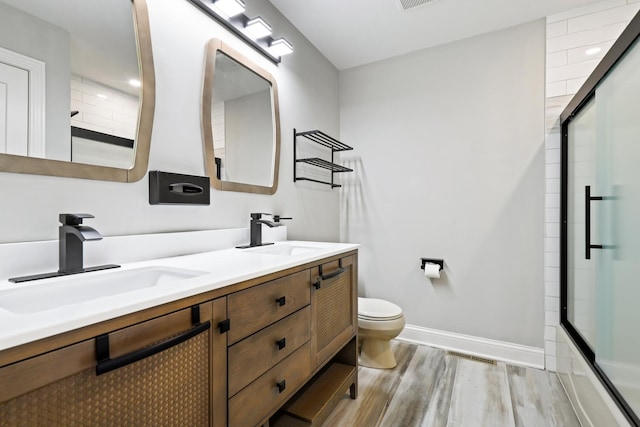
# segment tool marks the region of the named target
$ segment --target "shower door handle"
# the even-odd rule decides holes
[[[585,186],[585,259],[591,259],[591,249],[602,249],[606,247],[602,245],[591,244],[591,201],[599,201],[606,200],[609,199],[601,196],[591,196],[591,186]]]

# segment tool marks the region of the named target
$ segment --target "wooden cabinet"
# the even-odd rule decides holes
[[[78,425],[104,426],[125,425],[179,425],[202,426],[210,425],[212,395],[209,378],[211,358],[210,338],[212,313],[212,303],[205,303],[107,333],[4,367],[0,371],[0,424],[4,426],[27,425],[31,426]]]
[[[286,412],[311,425],[319,425],[349,387],[354,399],[357,391],[357,251],[316,261],[134,313],[0,352],[0,426],[117,425],[257,426],[272,421]]]
[[[310,270],[308,269],[229,295],[228,301],[230,328],[229,333],[228,366],[229,426],[243,427],[262,424],[307,380],[315,365],[312,361],[310,346],[311,325],[310,320]]]
[[[283,411],[274,423],[274,427],[295,425],[300,426],[320,426],[349,388],[351,398],[356,399],[357,393],[357,263],[355,254],[321,263],[311,269],[311,354],[316,373],[299,393],[286,404]]]
[[[316,365],[320,365],[337,352],[357,331],[357,271],[353,255],[322,264],[312,269],[312,281],[313,285],[312,292],[312,349],[314,353]]]

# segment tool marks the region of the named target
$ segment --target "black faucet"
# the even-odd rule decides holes
[[[98,231],[88,226],[82,225],[84,219],[95,217],[89,214],[59,214],[59,220],[62,225],[59,228],[59,272],[70,274],[83,271],[83,242],[86,241],[102,240],[102,236]]]
[[[94,218],[94,216],[89,214],[67,214],[59,214],[59,220],[62,225],[59,228],[59,270],[55,272],[12,278],[8,280],[17,283],[40,279],[49,278],[79,273],[109,269],[119,267],[119,265],[112,264],[92,267],[88,268],[83,268],[83,242],[89,240],[101,240],[102,236],[98,231],[88,226],[82,225],[83,219],[90,218]]]
[[[266,225],[271,228],[282,226],[281,220],[290,219],[293,218],[286,218],[279,215],[274,215],[267,213],[251,213],[250,230],[250,244],[236,247],[241,249],[259,246],[271,245],[274,243],[262,243],[262,224]],[[262,215],[269,215],[274,217],[274,221],[262,219]]]

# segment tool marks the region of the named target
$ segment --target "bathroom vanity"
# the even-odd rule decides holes
[[[285,243],[247,250],[232,249],[123,265],[122,277],[145,268],[186,269],[203,273],[167,285],[157,284],[152,287],[65,306],[16,309],[0,288],[0,349],[0,425],[182,425],[239,426],[286,425],[288,419],[295,419],[298,425],[320,425],[348,388],[353,399],[357,393],[357,245],[336,244],[314,247]],[[99,305],[103,314],[86,313]],[[25,321],[14,328],[6,320]],[[106,277],[112,272],[89,273]],[[40,329],[33,325],[41,321]]]

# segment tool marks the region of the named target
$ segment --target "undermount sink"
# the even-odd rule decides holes
[[[186,279],[208,274],[204,272],[184,269],[156,266],[151,266],[127,270],[111,270],[47,279],[37,283],[32,282],[21,287],[0,292],[0,308],[18,314],[36,313],[64,306],[87,302],[100,298],[119,295],[147,288],[171,285]]]
[[[249,249],[250,252],[264,254],[278,255],[293,256],[307,253],[321,249],[321,247],[306,246],[295,244],[278,244]]]

